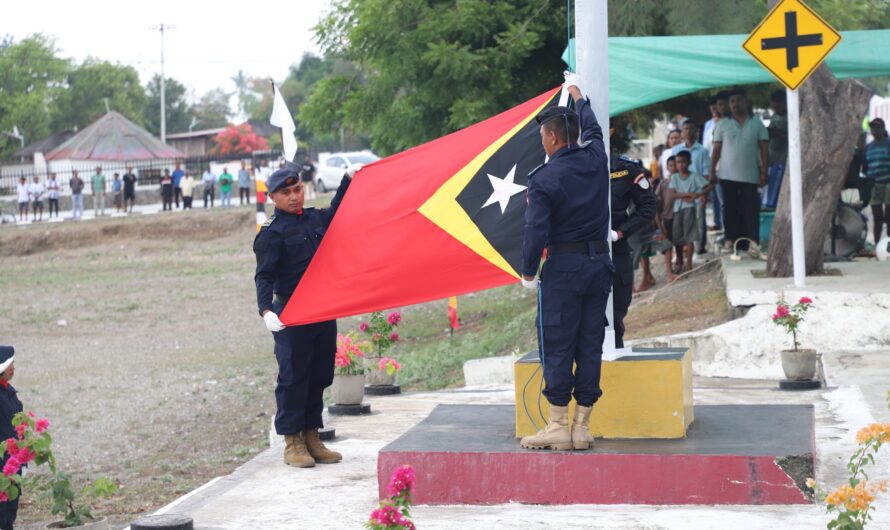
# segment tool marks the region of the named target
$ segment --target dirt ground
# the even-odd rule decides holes
[[[81,479],[107,476],[121,484],[120,494],[97,511],[116,514],[119,523],[129,522],[134,514],[156,508],[211,478],[234,468],[267,445],[267,432],[274,407],[272,391],[276,374],[271,338],[256,315],[251,244],[255,228],[254,209],[203,211],[0,230],[0,342],[13,344],[17,349],[15,386],[27,409],[50,418],[59,463]],[[19,519],[22,524],[48,517],[43,501],[25,496]]]
[[[251,244],[255,230],[255,209],[247,208],[138,216],[85,222],[0,228],[0,343],[12,343],[17,349],[15,385],[26,408],[50,419],[58,461],[81,482],[107,475],[122,488],[112,500],[97,502],[95,509],[121,527],[141,513],[158,508],[212,478],[229,472],[267,446],[267,434],[275,408],[273,394],[276,372],[271,338],[256,313]],[[719,266],[709,265],[691,273],[683,280],[666,287],[662,278],[654,290],[636,296],[627,320],[628,339],[704,328],[729,319]],[[40,528],[50,517],[46,500],[26,491],[17,528]],[[473,294],[462,298],[461,315],[471,320],[475,314]],[[498,306],[486,299],[476,304],[484,321],[486,312]],[[441,332],[441,323],[430,318],[431,341]],[[520,296],[523,290],[506,288],[504,296]],[[422,310],[408,320],[424,323]],[[433,349],[425,363],[430,365],[438,357]],[[421,338],[425,330],[417,329],[411,334]]]

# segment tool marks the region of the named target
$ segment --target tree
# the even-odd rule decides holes
[[[167,133],[188,132],[192,117],[187,99],[187,90],[180,82],[172,78],[165,78],[166,129]],[[147,94],[143,120],[146,129],[156,136],[160,136],[160,74],[155,74],[146,86]]]
[[[211,149],[211,154],[224,156],[231,155],[242,154],[246,155],[258,150],[269,150],[269,145],[265,138],[259,137],[254,133],[250,125],[245,123],[237,126],[230,124],[214,138],[214,145]]]
[[[316,28],[317,37],[327,56],[338,57],[357,64],[357,73],[333,73],[317,83],[300,116],[314,133],[329,133],[335,125],[368,134],[375,149],[385,155],[443,135],[488,117],[557,85],[563,66],[559,58],[565,46],[565,7],[535,0],[463,0],[459,2],[427,2],[415,0],[337,0]]]
[[[239,69],[236,75],[231,78],[236,87],[236,94],[238,101],[238,111],[245,116],[250,116],[260,102],[261,97],[254,88],[256,86],[252,79],[246,76],[243,70]]]
[[[60,93],[57,105],[57,113],[53,122],[54,130],[85,127],[106,113],[105,100],[107,99],[109,108],[118,112],[137,124],[142,125],[146,100],[145,90],[140,84],[137,71],[132,67],[99,60],[95,58],[88,58],[79,66],[69,71],[66,80],[67,89]]]
[[[220,88],[216,88],[211,90],[204,94],[198,102],[191,107],[191,114],[201,123],[201,128],[206,129],[221,127],[226,126],[232,113],[229,104],[230,95]]]
[[[26,143],[40,140],[52,133],[52,114],[56,105],[56,98],[62,90],[69,65],[68,61],[58,57],[53,39],[40,34],[34,34],[16,43],[8,38],[0,42],[0,131],[9,132],[16,126],[25,138]],[[5,159],[22,147],[19,141],[0,134],[0,159]]]

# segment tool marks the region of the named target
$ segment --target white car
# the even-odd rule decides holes
[[[316,176],[316,188],[318,192],[323,192],[337,189],[347,168],[353,164],[361,164],[366,165],[381,159],[379,157],[368,150],[356,152],[320,153]]]

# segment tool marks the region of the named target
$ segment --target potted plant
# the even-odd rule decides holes
[[[335,355],[335,373],[332,388],[332,399],[336,405],[356,405],[361,404],[364,394],[364,376],[365,368],[363,362],[365,355],[363,349],[368,347],[366,343],[359,341],[354,333],[350,332],[345,335],[337,334],[337,349]]]
[[[816,370],[817,352],[812,349],[800,349],[797,335],[806,313],[814,303],[809,297],[802,297],[795,305],[789,305],[782,296],[777,303],[776,313],[772,315],[772,320],[775,324],[784,328],[792,335],[793,349],[781,351],[781,360],[783,369],[787,379],[794,381],[811,380],[815,376]]]
[[[24,485],[21,468],[32,463],[36,468],[45,464],[48,469],[48,474],[41,474],[27,481],[34,483],[38,488],[48,490],[52,497],[52,514],[64,516],[62,520],[49,523],[45,528],[76,528],[80,530],[108,530],[109,526],[106,518],[94,518],[88,504],[78,502],[69,476],[58,469],[51,447],[52,439],[49,433],[49,421],[44,418],[37,419],[33,412],[15,414],[12,421],[16,431],[16,438],[9,438],[2,445],[2,454],[9,457],[0,476],[0,503],[17,498]],[[82,488],[81,493],[92,497],[109,496],[113,495],[117,488],[116,484],[107,478],[102,477]]]
[[[385,317],[383,312],[373,312],[368,322],[362,322],[359,328],[373,345],[366,362],[367,373],[366,378],[366,385],[373,386],[393,385],[399,368],[398,363],[393,359],[394,365],[381,362],[385,357],[390,347],[400,339],[399,335],[395,330],[401,321],[401,312],[395,310]]]

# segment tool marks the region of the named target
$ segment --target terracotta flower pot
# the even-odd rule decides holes
[[[334,375],[334,380],[331,389],[331,395],[335,404],[342,405],[354,405],[361,404],[364,394],[365,375]]]
[[[45,528],[48,529],[71,528],[78,530],[109,530],[109,525],[106,516],[98,519],[94,519],[82,525],[73,527],[63,527],[64,521],[57,521],[47,524]]]
[[[802,380],[810,380],[815,377],[816,371],[817,351],[812,349],[798,349],[797,351],[789,350],[782,350],[781,357],[782,367],[787,379],[795,381]]]

